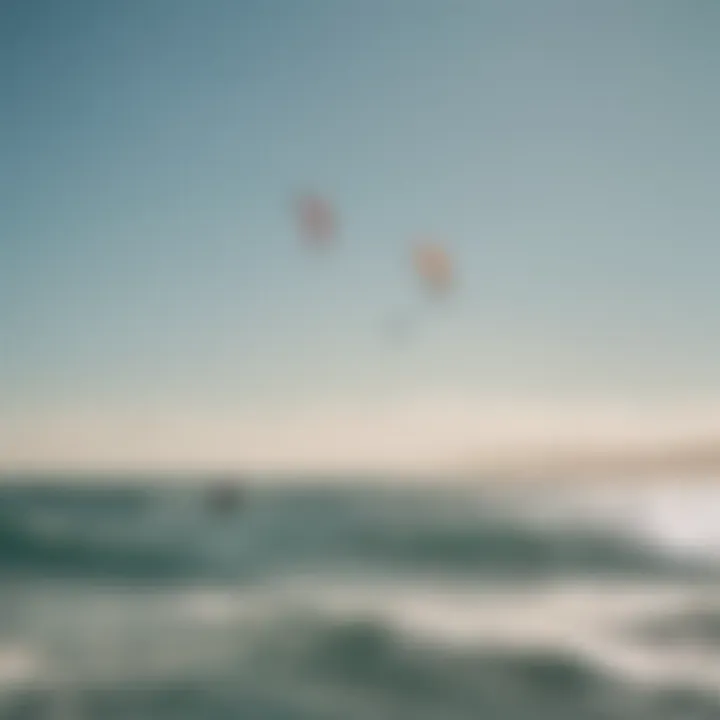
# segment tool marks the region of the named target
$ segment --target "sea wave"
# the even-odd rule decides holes
[[[88,528],[71,526],[67,523],[49,522],[28,516],[13,519],[4,514],[0,518],[0,571],[2,575],[46,577],[105,579],[161,579],[184,575],[193,567],[190,555],[177,548],[163,547],[134,540],[132,536],[120,537],[110,532],[94,532]]]
[[[718,717],[719,668],[703,674],[700,660],[694,674],[671,652],[637,643],[629,629],[645,617],[670,618],[689,598],[677,586],[549,587],[543,592],[501,588],[491,591],[398,585],[332,586],[318,580],[248,592],[224,590],[117,596],[107,592],[92,599],[96,622],[114,635],[115,641],[104,645],[101,633],[88,633],[83,653],[74,653],[75,665],[65,657],[48,655],[48,675],[35,691],[35,700],[81,703],[87,718],[151,716],[155,718],[207,717],[304,718],[442,718],[587,719]],[[53,602],[53,620],[78,641],[77,624],[87,617],[88,598],[81,602]],[[134,637],[147,643],[124,657],[118,655]],[[30,703],[27,684],[11,702]],[[75,633],[67,624],[75,616]]]
[[[499,493],[447,487],[430,490],[256,490],[239,514],[212,515],[197,489],[150,488],[105,494],[106,490],[66,491],[59,487],[50,492],[0,492],[0,718],[43,717],[59,708],[67,717],[172,719],[210,717],[304,720],[466,720],[480,716],[495,720],[667,720],[720,717],[720,600],[713,592],[720,558],[711,521],[717,512],[711,491],[620,490]]]
[[[648,503],[633,515],[626,505],[611,509],[598,502],[574,506],[561,496],[535,501],[526,497],[510,501],[503,497],[402,494],[346,494],[258,493],[240,515],[220,520],[208,514],[200,498],[188,493],[145,493],[137,500],[128,492],[120,500],[71,496],[57,505],[52,504],[63,494],[57,489],[46,498],[40,495],[31,502],[4,504],[0,518],[0,572],[43,577],[79,577],[158,582],[186,578],[254,581],[265,576],[298,571],[322,571],[328,568],[379,569],[392,573],[433,573],[448,576],[522,576],[527,579],[566,575],[623,574],[686,575],[709,570],[710,553],[678,554],[676,545],[649,532]]]

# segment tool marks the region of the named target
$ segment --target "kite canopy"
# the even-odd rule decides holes
[[[433,243],[420,243],[415,247],[413,255],[414,267],[419,276],[422,283],[426,289],[434,294],[445,294],[451,289],[454,279],[454,275],[452,263],[448,254],[440,245]]]
[[[318,195],[309,194],[299,197],[296,202],[296,214],[299,231],[301,236],[307,244],[317,247],[323,247],[328,245],[335,239],[337,228],[336,216],[330,204]]]

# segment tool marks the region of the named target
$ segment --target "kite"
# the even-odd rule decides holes
[[[305,243],[313,247],[321,248],[329,246],[335,239],[337,232],[337,219],[332,207],[326,200],[316,195],[304,195],[296,200],[296,210],[299,232]]]
[[[413,257],[414,268],[424,288],[434,296],[442,296],[448,293],[454,282],[454,269],[448,253],[439,245],[432,243],[421,243],[414,248]]]

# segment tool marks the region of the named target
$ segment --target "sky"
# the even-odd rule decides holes
[[[720,185],[720,4],[712,0],[512,0],[122,0],[4,0],[0,5],[0,467],[215,466],[300,468],[421,465],[531,440],[705,436],[720,427],[720,299],[717,189]],[[299,241],[290,210],[294,194],[308,189],[329,198],[340,217],[340,232],[330,253],[310,253]],[[423,297],[409,261],[409,247],[423,236],[445,243],[458,273],[454,292],[441,304]],[[389,328],[408,312],[414,320],[406,337],[396,337]]]

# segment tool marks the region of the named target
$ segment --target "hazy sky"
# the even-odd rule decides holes
[[[720,407],[720,203],[720,4],[715,0],[255,0],[5,0],[0,12],[0,464],[297,464],[397,462],[453,456],[495,438],[603,427],[617,433],[710,429]],[[457,292],[444,307],[428,307],[414,333],[399,343],[387,326],[404,308],[423,307],[407,262],[409,242],[424,233],[436,234],[451,247],[459,272]],[[321,257],[303,251],[294,231],[288,203],[304,187],[331,197],[342,218],[342,233],[334,252]]]

